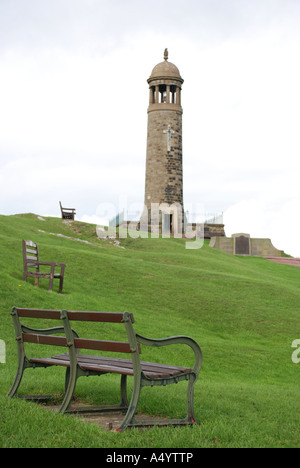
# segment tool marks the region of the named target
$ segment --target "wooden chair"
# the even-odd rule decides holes
[[[54,279],[60,279],[59,289],[59,293],[62,293],[63,287],[64,276],[64,272],[66,265],[54,262],[43,262],[39,261],[39,257],[38,246],[31,241],[22,240],[23,248],[23,262],[24,266],[23,275],[23,280],[26,281],[28,277],[35,277],[35,286],[38,286],[40,278],[49,278],[49,290],[53,291],[53,283]],[[50,272],[44,272],[40,271],[40,266],[50,266]],[[60,273],[56,273],[55,270],[56,268],[60,268]]]
[[[76,209],[74,208],[63,208],[61,202],[59,202],[60,206],[62,219],[66,219],[73,220],[75,219]]]

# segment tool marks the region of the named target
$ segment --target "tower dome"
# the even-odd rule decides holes
[[[181,76],[179,70],[176,65],[168,61],[168,51],[169,50],[165,49],[164,57],[164,61],[156,65],[153,69],[150,78],[148,79],[148,83],[149,83],[154,80],[158,80],[163,79],[163,80],[168,79],[172,80],[173,79],[180,81],[182,83],[184,81]]]
[[[170,105],[172,109],[182,112],[181,101],[181,89],[184,81],[180,74],[179,70],[176,65],[168,61],[168,49],[165,49],[164,56],[164,61],[156,65],[153,69],[150,77],[147,81],[149,85],[150,93],[150,98],[148,112],[156,110],[158,105],[162,111],[162,107],[161,104],[165,104],[163,106],[164,110],[170,109]]]

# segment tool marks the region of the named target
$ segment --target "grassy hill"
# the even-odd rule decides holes
[[[0,365],[0,447],[172,447],[177,448],[200,447],[300,447],[299,425],[300,403],[299,397],[300,367],[292,362],[292,342],[300,337],[299,316],[300,294],[300,268],[278,265],[261,258],[234,257],[209,248],[207,244],[200,250],[185,250],[185,241],[180,239],[121,239],[121,247],[97,238],[94,226],[77,222],[68,225],[55,218],[39,219],[36,214],[0,216],[0,339],[6,342],[7,362]],[[144,431],[134,430],[119,434],[104,431],[95,425],[80,421],[76,418],[54,414],[35,404],[14,399],[10,400],[6,397],[15,376],[17,359],[16,344],[10,311],[13,305],[21,307],[37,307],[54,309],[128,311],[133,312],[136,321],[135,328],[142,335],[157,338],[180,334],[189,335],[198,341],[203,351],[204,361],[195,393],[195,407],[200,426],[191,428],[155,428]],[[67,263],[64,294],[58,295],[56,283],[53,292],[48,292],[48,280],[41,280],[39,289],[29,279],[27,283],[22,282],[22,239],[31,240],[39,244],[41,260]],[[185,417],[186,383],[175,386],[142,390],[139,409],[144,413],[172,417]],[[105,376],[100,378],[80,379],[76,391],[77,398],[91,403],[118,402],[119,376]],[[22,393],[59,393],[63,391],[64,369],[28,370],[20,389]],[[152,357],[153,349],[143,348],[143,360],[160,360],[172,364],[191,363],[190,349],[160,349],[156,358]],[[115,329],[107,330],[107,339],[114,339]],[[46,355],[54,351],[43,347]]]

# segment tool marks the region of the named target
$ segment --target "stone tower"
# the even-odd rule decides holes
[[[144,210],[141,220],[141,229],[146,229],[152,232],[170,232],[174,234],[182,233],[184,220],[183,195],[182,146],[182,120],[181,91],[183,80],[177,67],[168,60],[168,50],[165,48],[164,61],[155,66],[148,81],[150,94],[148,112],[148,123],[145,192]]]

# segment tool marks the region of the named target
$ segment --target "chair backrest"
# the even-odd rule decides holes
[[[23,240],[22,242],[23,248],[23,255],[24,267],[25,269],[29,268],[33,268],[37,270],[38,272],[39,268],[39,265],[35,263],[30,263],[31,260],[37,261],[38,263],[39,259],[38,246],[34,243],[31,241],[27,241]]]
[[[132,326],[134,322],[133,315],[127,312],[122,313],[108,312],[63,311],[55,310],[25,309],[13,307],[12,314],[17,336],[21,337],[22,342],[60,346],[66,347],[70,345],[70,341],[73,342],[76,349],[84,349],[124,353],[141,353],[140,345],[136,343],[136,338]],[[114,341],[105,341],[97,339],[83,338],[78,338],[71,328],[70,321],[98,322],[115,323],[125,324],[128,338],[128,342]],[[65,332],[65,336],[50,336],[49,329],[42,330],[40,329],[35,330],[22,325],[20,321],[20,317],[61,320],[63,323],[63,327],[54,329],[59,333]]]

